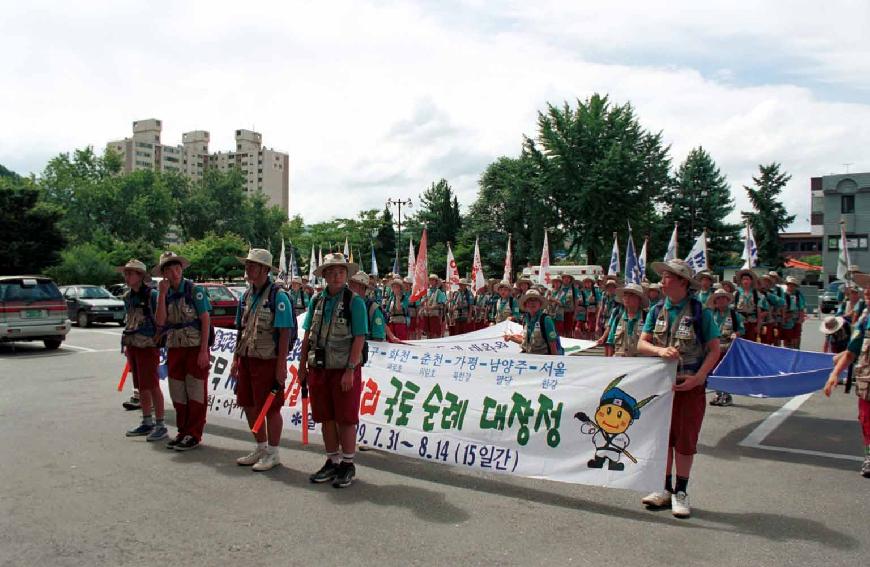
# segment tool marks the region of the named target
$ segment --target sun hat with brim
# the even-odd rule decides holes
[[[649,283],[647,287],[647,291],[661,291],[661,284],[657,282],[653,283]]]
[[[700,282],[701,279],[705,278],[710,279],[712,283],[714,281],[714,277],[712,273],[708,271],[704,270],[695,275],[695,279],[696,279]]]
[[[775,271],[771,271],[766,274],[776,281],[781,280],[781,276]]]
[[[699,283],[694,277],[693,269],[684,261],[679,259],[673,259],[666,262],[654,262],[652,265],[653,270],[660,276],[667,272],[675,275],[688,281],[690,288],[696,289],[700,287]]]
[[[405,282],[400,278],[394,278],[389,281],[389,286],[391,287],[395,285],[402,286]]]
[[[467,286],[471,285],[469,280],[466,278],[461,278],[458,280],[458,284]]]
[[[572,282],[576,280],[575,276],[569,273],[562,272],[558,274],[558,277],[561,281],[561,279],[567,277],[568,279],[569,277]]]
[[[528,277],[524,276],[520,278],[519,278],[517,282],[516,282],[518,286],[521,283],[527,283],[530,287],[533,285],[533,281]]]
[[[792,276],[788,276],[786,279],[786,284],[800,285],[800,280],[796,277]]]
[[[182,269],[185,269],[190,266],[190,262],[185,258],[176,254],[175,252],[167,251],[161,254],[158,264],[152,269],[152,275],[161,276],[163,268],[167,265],[172,263],[176,263],[180,264]]]
[[[139,272],[143,274],[147,274],[147,269],[144,263],[137,259],[131,259],[123,266],[116,267],[115,270],[120,273],[128,270],[135,271]]]
[[[749,275],[753,281],[753,283],[758,283],[759,279],[758,275],[756,274],[754,270],[748,268],[744,268],[739,270],[735,274],[735,281],[739,284],[741,280],[744,275]]]
[[[847,270],[848,272],[857,273],[861,272],[860,266],[856,264],[850,264]]]
[[[513,288],[512,284],[506,280],[503,280],[495,284],[495,290],[497,291],[502,288],[507,288],[510,292]]]
[[[302,278],[298,277],[293,277],[290,282],[292,284],[303,284],[303,282]]]
[[[725,286],[729,286],[732,290],[736,290],[737,288],[735,283],[731,281],[726,280],[722,282],[721,283],[722,289],[724,289],[728,291]],[[733,291],[730,292],[733,293]]]
[[[253,248],[249,250],[247,257],[236,257],[240,263],[245,264],[249,262],[255,263],[269,268],[273,272],[278,272],[278,269],[272,265],[272,255],[269,251],[264,249]]]
[[[821,333],[828,335],[835,333],[843,327],[845,321],[843,317],[833,316],[827,316],[822,321],[819,328]]]
[[[612,285],[617,287],[620,285],[618,280],[613,278],[609,278],[604,282],[603,286],[606,288],[608,286]]]
[[[530,300],[538,300],[543,307],[545,300],[544,295],[539,291],[535,289],[530,289],[519,299],[520,309],[524,309],[526,304]]]
[[[348,262],[344,255],[340,253],[329,253],[324,259],[323,263],[316,268],[314,272],[317,277],[323,277],[323,272],[327,269],[336,266],[347,268],[348,279],[360,270],[358,264]]]
[[[853,281],[853,282],[862,288],[866,289],[870,284],[870,275],[861,273],[854,273],[850,275]]]
[[[728,298],[730,304],[734,299],[734,295],[721,288],[714,291],[710,296],[707,301],[706,305],[710,308],[715,308],[716,300],[720,297],[724,297]]]
[[[433,273],[434,274],[429,274],[428,278],[429,280],[434,279],[440,281],[441,279],[439,276]]]
[[[649,300],[644,291],[642,286],[634,283],[629,283],[616,290],[616,297],[619,302],[623,302],[624,294],[631,294],[636,296],[640,299],[642,308],[645,309],[649,306]]]
[[[587,281],[591,281],[594,283],[596,280],[595,276],[590,274],[585,274],[587,275],[583,275],[580,279],[581,283]]]
[[[357,283],[366,287],[371,287],[371,279],[365,272],[359,271],[349,278],[349,281]]]

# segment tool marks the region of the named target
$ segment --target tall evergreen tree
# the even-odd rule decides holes
[[[62,214],[60,207],[44,202],[42,191],[29,179],[7,174],[0,178],[0,261],[0,274],[37,274],[59,260],[59,252],[65,244],[65,239],[59,227]]]
[[[678,168],[673,185],[663,194],[664,212],[662,225],[669,233],[675,222],[679,223],[678,255],[682,257],[688,253],[698,235],[706,228],[708,239],[708,248],[711,269],[720,269],[731,262],[733,253],[739,249],[740,235],[740,225],[727,223],[725,219],[734,209],[734,204],[726,178],[721,173],[709,153],[701,147],[692,150],[686,159]]]
[[[789,215],[780,198],[783,189],[791,178],[789,174],[780,170],[780,163],[773,162],[767,165],[759,164],[759,176],[753,176],[754,187],[744,186],[755,212],[747,212],[743,213],[744,218],[749,221],[758,247],[759,263],[771,266],[779,266],[783,263],[781,246],[778,235],[795,220],[796,215]]]
[[[428,237],[430,244],[439,243],[455,242],[461,226],[461,219],[458,202],[450,185],[445,179],[441,179],[437,183],[433,183],[420,197],[420,209],[416,217],[417,221],[426,224],[428,231]]]
[[[393,218],[389,207],[385,207],[381,217],[381,225],[378,229],[375,244],[375,255],[378,263],[379,271],[382,275],[392,270],[396,249],[396,232],[393,223]]]

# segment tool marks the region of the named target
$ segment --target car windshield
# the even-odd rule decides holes
[[[108,299],[113,297],[106,289],[98,287],[86,287],[81,289],[80,298],[85,299]]]
[[[226,288],[222,286],[210,286],[205,288],[209,296],[209,299],[213,301],[233,301],[237,298]]]
[[[843,285],[843,282],[833,282],[835,283],[831,283],[828,287],[828,292],[838,293]]]
[[[18,301],[29,302],[62,299],[61,295],[56,285],[50,281],[40,281],[29,279],[23,279],[21,280],[8,280],[0,282],[0,301],[7,302]]]

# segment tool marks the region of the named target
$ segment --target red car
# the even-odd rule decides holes
[[[211,315],[212,324],[216,327],[235,328],[235,318],[239,301],[225,285],[213,283],[201,284],[208,294],[212,308]]]

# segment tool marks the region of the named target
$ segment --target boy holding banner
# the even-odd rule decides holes
[[[321,424],[327,459],[323,467],[309,477],[312,483],[332,482],[335,488],[349,487],[355,476],[356,427],[359,422],[360,397],[362,392],[361,365],[365,363],[363,356],[366,336],[368,331],[367,310],[364,300],[347,287],[348,278],[359,270],[356,264],[347,262],[343,254],[328,254],[321,265],[316,268],[315,274],[326,279],[327,288],[312,299],[302,327],[305,332],[301,347],[299,372],[298,376],[301,383],[309,383],[313,420]]]
[[[188,260],[172,252],[168,251],[163,253],[152,273],[163,277],[158,286],[159,294],[156,315],[157,324],[166,334],[168,381],[170,394],[176,413],[178,435],[167,444],[167,448],[182,451],[193,449],[200,444],[206,420],[207,381],[210,367],[209,339],[211,332],[210,312],[211,308],[207,294],[204,289],[183,278],[183,270],[190,265]]]
[[[238,331],[231,372],[237,378],[236,389],[237,404],[242,408],[252,431],[259,414],[267,402],[271,403],[265,414],[266,426],[258,429],[254,435],[256,446],[252,452],[235,460],[239,466],[250,466],[257,472],[267,471],[280,464],[278,449],[283,423],[280,411],[283,404],[283,394],[287,373],[287,358],[291,341],[295,339],[296,322],[292,301],[278,283],[273,283],[269,273],[277,270],[273,267],[271,253],[263,249],[251,249],[246,258],[237,258],[245,267],[245,277],[251,285],[243,295],[237,309],[235,323]],[[269,393],[275,391],[276,395],[270,399]]]
[[[653,507],[670,506],[674,516],[685,519],[691,515],[687,490],[693,459],[697,451],[697,442],[706,407],[705,388],[707,377],[718,361],[720,352],[719,331],[709,310],[688,292],[701,286],[694,278],[692,268],[682,260],[674,259],[667,262],[655,262],[652,267],[661,277],[661,284],[665,299],[649,311],[638,345],[638,353],[647,356],[656,356],[678,362],[669,439],[669,446],[664,490],[651,493],[642,500],[643,504]],[[672,484],[672,471],[676,468],[676,483]]]
[[[520,301],[520,308],[523,314],[523,331],[521,335],[504,334],[504,340],[514,342],[521,345],[521,351],[528,354],[561,355],[563,352],[553,319],[543,309],[545,297],[539,290],[531,289],[524,294]]]

